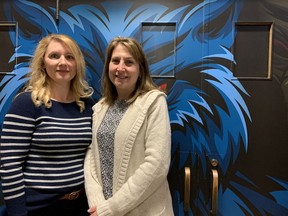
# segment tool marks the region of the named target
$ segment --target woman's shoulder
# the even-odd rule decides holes
[[[35,110],[35,106],[33,102],[31,97],[31,93],[29,92],[24,92],[17,94],[13,100],[10,107],[8,112],[11,113],[22,115],[29,116],[29,113],[33,112]]]
[[[93,109],[95,111],[100,112],[98,111],[102,110],[103,106],[107,106],[108,108],[108,104],[105,102],[105,98],[103,97],[101,98],[94,104]]]
[[[82,99],[84,101],[85,105],[91,107],[95,105],[96,101],[94,98],[90,97]]]
[[[166,98],[166,94],[164,92],[157,89],[153,89],[155,90],[151,90],[144,94],[139,97],[139,101],[145,101],[143,102],[153,101],[157,99],[158,98]]]
[[[31,92],[22,92],[18,94],[17,94],[14,99],[13,98],[12,104],[22,104],[24,107],[24,105],[27,106],[33,105],[33,102],[31,96]]]
[[[151,90],[144,94],[140,96],[136,99],[135,104],[136,106],[143,110],[148,110],[151,105],[154,104],[157,106],[157,104],[162,103],[166,103],[166,94],[163,92],[159,90],[155,89],[156,90]]]

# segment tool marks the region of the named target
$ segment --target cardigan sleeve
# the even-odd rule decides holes
[[[97,204],[97,214],[100,216],[120,216],[124,215],[138,206],[159,188],[167,178],[168,171],[170,163],[171,139],[171,132],[166,99],[163,95],[156,98],[148,109],[146,118],[147,122],[145,142],[143,140],[145,147],[145,157],[143,162],[122,186],[112,197],[105,201]]]
[[[97,178],[96,169],[96,165],[94,152],[94,148],[90,145],[88,148],[85,159],[84,164],[84,171],[85,185],[85,189],[88,201],[89,207],[92,207],[97,206],[98,203],[105,200],[103,195],[102,188],[102,187]]]

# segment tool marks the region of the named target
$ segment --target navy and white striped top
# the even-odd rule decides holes
[[[30,93],[26,92],[16,97],[4,119],[1,137],[1,146],[0,150],[1,160],[1,174],[3,194],[7,208],[9,212],[13,211],[17,215],[26,215],[28,211],[37,209],[50,203],[67,193],[83,188],[84,181],[83,170],[83,165],[86,149],[91,142],[92,134],[91,128],[92,118],[92,107],[95,102],[91,99],[85,99],[85,109],[81,114],[75,102],[69,103],[64,103],[52,101],[52,108],[45,108],[44,105],[37,107],[33,104]]]

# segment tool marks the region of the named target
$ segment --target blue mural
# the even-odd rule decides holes
[[[263,178],[276,186],[271,190],[265,191],[261,190],[260,183],[238,168],[237,161],[249,152],[249,128],[254,122],[247,103],[252,97],[245,87],[233,74],[230,65],[237,64],[231,50],[235,39],[234,22],[238,20],[245,5],[245,1],[237,0],[171,1],[99,1],[84,1],[80,4],[72,1],[62,1],[59,13],[59,20],[55,18],[56,10],[55,3],[40,1],[14,0],[1,3],[1,10],[6,12],[0,17],[4,20],[17,22],[18,32],[10,32],[10,42],[15,48],[13,55],[9,57],[9,63],[16,63],[12,72],[3,75],[0,81],[0,124],[4,117],[14,96],[18,93],[27,80],[25,76],[29,71],[28,65],[34,50],[40,38],[50,33],[65,33],[74,38],[79,44],[85,56],[87,67],[87,79],[95,91],[94,96],[96,100],[101,97],[100,82],[104,61],[105,49],[110,40],[117,36],[127,36],[134,37],[141,42],[149,59],[152,75],[161,75],[154,80],[167,90],[170,117],[172,132],[172,155],[170,179],[175,215],[179,216],[194,215],[208,215],[211,207],[211,202],[206,190],[201,184],[201,180],[205,181],[210,178],[209,174],[210,160],[216,158],[219,163],[218,170],[221,176],[219,188],[219,215],[288,215],[288,179],[263,173]],[[192,198],[190,210],[185,214],[184,210],[182,185],[174,181],[184,182],[183,177],[176,175],[188,164],[199,173],[194,178],[198,181],[197,192]],[[160,42],[156,44],[153,35],[142,35],[143,23],[175,24],[175,36],[163,37]],[[171,64],[173,58],[175,62],[172,68]],[[156,56],[154,52],[162,54]]]

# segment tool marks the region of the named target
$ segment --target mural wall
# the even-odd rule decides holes
[[[96,100],[101,97],[100,82],[104,61],[105,49],[110,40],[117,36],[127,36],[136,38],[142,45],[149,60],[152,75],[156,83],[166,89],[172,132],[172,149],[171,168],[168,176],[173,200],[174,213],[178,216],[207,215],[211,214],[224,215],[288,215],[288,171],[286,158],[288,151],[288,120],[287,116],[288,100],[288,26],[287,22],[288,4],[285,0],[193,0],[119,1],[109,0],[105,1],[87,0],[83,1],[29,0],[1,0],[0,5],[0,100],[0,126],[13,98],[27,80],[26,75],[29,71],[29,61],[38,42],[42,37],[50,33],[65,33],[74,38],[79,44],[85,56],[88,80],[95,91],[93,96]],[[213,193],[213,177],[217,173],[217,194]],[[5,205],[1,197],[0,215],[5,215]],[[186,170],[190,171],[188,184]]]

